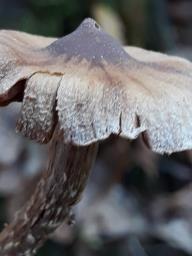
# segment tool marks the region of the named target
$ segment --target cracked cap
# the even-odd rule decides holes
[[[17,129],[30,138],[42,143],[46,143],[51,139],[56,123],[59,123],[65,143],[72,143],[83,146],[108,137],[113,133],[134,140],[139,134],[143,134],[145,139],[154,152],[169,153],[192,148],[192,65],[189,61],[179,58],[131,47],[122,48],[118,42],[103,31],[93,19],[87,19],[72,33],[59,39],[41,37],[20,32],[0,30],[0,106],[5,105],[16,100],[23,100],[20,120],[18,120]]]

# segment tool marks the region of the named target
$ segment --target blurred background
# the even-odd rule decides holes
[[[140,138],[131,142],[113,136],[106,141],[101,143],[98,156],[82,201],[74,210],[76,217],[76,225],[72,226],[62,225],[39,252],[38,256],[148,256],[187,256],[192,255],[192,152],[188,151],[167,156],[161,156],[153,153],[147,149]],[[123,43],[185,57],[192,60],[192,0],[186,0],[69,0],[0,0],[0,29],[14,29],[47,36],[60,37],[74,30],[85,17],[92,17],[103,26],[105,30]],[[14,128],[21,104],[17,103],[0,109],[0,227],[3,228],[4,223],[11,221],[15,212],[26,200],[35,187],[37,181],[44,168],[47,158],[47,148],[33,143],[15,133]]]

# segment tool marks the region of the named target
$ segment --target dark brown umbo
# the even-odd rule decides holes
[[[161,153],[170,153],[185,150],[192,148],[192,64],[184,59],[156,53],[133,47],[121,47],[120,43],[104,32],[94,20],[86,19],[74,32],[60,39],[47,38],[14,31],[0,31],[0,107],[15,101],[22,101],[21,115],[17,124],[17,130],[27,137],[41,143],[49,143],[50,153],[48,165],[29,201],[16,215],[12,223],[5,227],[0,236],[0,254],[4,256],[23,255],[34,255],[36,251],[56,228],[63,222],[70,218],[71,207],[78,202],[85,185],[97,151],[98,142],[107,138],[112,134],[130,139],[134,139],[141,134],[147,144],[153,151]]]

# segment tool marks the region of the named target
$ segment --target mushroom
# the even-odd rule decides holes
[[[147,51],[138,48],[130,47],[121,48],[121,44],[104,32],[94,20],[88,18],[72,33],[59,39],[41,37],[19,32],[5,30],[0,32],[0,105],[4,106],[13,101],[22,101],[21,114],[17,124],[17,130],[27,137],[40,143],[49,143],[50,154],[47,168],[39,181],[31,198],[26,204],[16,215],[12,223],[6,226],[0,235],[0,255],[34,255],[36,251],[56,228],[64,221],[70,220],[71,208],[79,201],[87,181],[91,167],[95,158],[99,141],[106,139],[112,134],[129,139],[135,139],[141,134],[149,147],[154,151],[160,153],[169,153],[185,150],[192,148],[192,64],[184,59]]]

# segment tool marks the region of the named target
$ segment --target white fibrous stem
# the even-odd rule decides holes
[[[0,256],[30,256],[35,255],[38,248],[40,248],[47,239],[51,233],[65,221],[67,221],[70,217],[71,208],[78,202],[87,182],[90,170],[95,159],[97,148],[97,144],[92,144],[88,146],[80,147],[64,143],[54,136],[50,144],[50,157],[47,170],[44,172],[31,198],[21,210],[16,215],[12,223],[6,226],[0,235]]]

